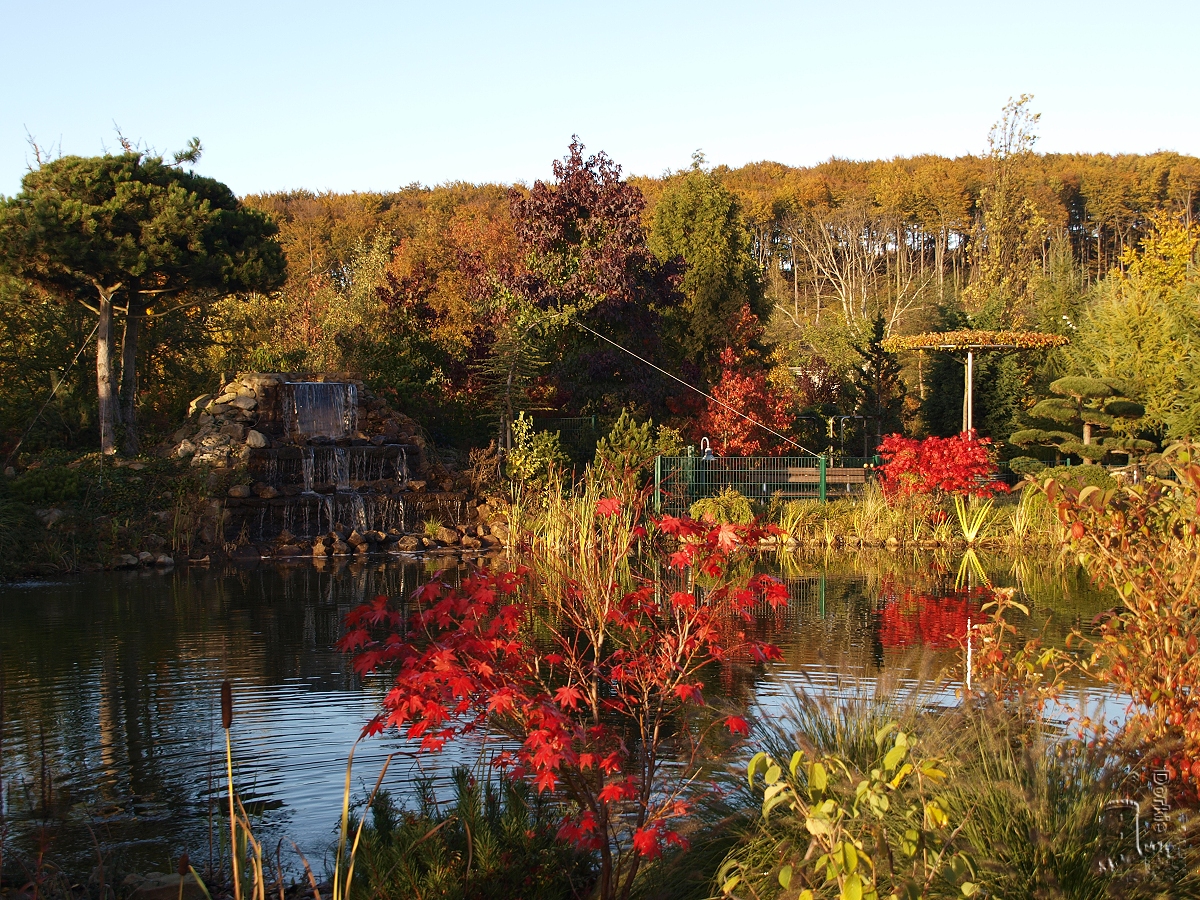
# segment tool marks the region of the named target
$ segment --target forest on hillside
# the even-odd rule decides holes
[[[962,328],[1033,331],[1068,336],[1066,347],[981,355],[976,364],[975,425],[1000,443],[1015,433],[1042,435],[1005,454],[1056,452],[1070,416],[1051,421],[1033,410],[1066,375],[1105,382],[1107,395],[1129,399],[1144,412],[1098,423],[1118,438],[1151,442],[1200,433],[1200,285],[1195,256],[1200,197],[1200,159],[1167,152],[1146,155],[1042,154],[1034,150],[1036,119],[1023,99],[1008,105],[982,156],[833,160],[807,168],[762,161],[735,169],[711,165],[697,152],[690,167],[659,177],[624,177],[618,162],[575,141],[533,186],[456,183],[378,193],[291,192],[243,197],[242,203],[273,218],[287,263],[287,280],[277,292],[204,298],[142,321],[135,398],[141,427],[152,440],[171,434],[192,398],[244,370],[354,373],[423,423],[436,444],[451,451],[488,443],[522,411],[551,424],[582,416],[610,425],[622,411],[675,428],[688,443],[709,435],[725,453],[781,452],[789,445],[736,419],[682,381],[819,450],[834,443],[834,417],[847,416],[837,439],[850,445],[891,432],[948,435],[962,428],[962,356],[883,350],[886,338]],[[0,445],[10,450],[28,429],[22,449],[87,448],[96,443],[96,381],[88,376],[93,313],[13,277],[0,281]],[[1089,396],[1068,397],[1082,410]]]

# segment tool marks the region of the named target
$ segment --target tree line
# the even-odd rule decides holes
[[[144,428],[168,432],[190,398],[237,370],[356,372],[422,418],[440,444],[465,446],[507,437],[515,414],[614,419],[624,410],[676,426],[692,441],[707,427],[718,445],[769,452],[784,446],[764,431],[752,436],[683,383],[748,406],[745,411],[811,446],[829,444],[834,416],[853,416],[851,431],[955,434],[961,425],[962,368],[951,354],[884,354],[880,344],[890,336],[966,327],[1030,329],[1069,336],[1070,347],[1017,356],[996,354],[981,358],[976,401],[978,430],[997,439],[1036,425],[1029,413],[1056,379],[1068,375],[1124,379],[1119,392],[1145,405],[1148,414],[1127,429],[1150,439],[1192,432],[1189,363],[1170,349],[1195,340],[1195,224],[1200,205],[1200,159],[1167,152],[1143,155],[1042,154],[1035,151],[1037,119],[1025,96],[1007,105],[981,156],[829,161],[809,168],[762,162],[739,167],[710,166],[699,152],[690,166],[658,178],[624,177],[617,162],[574,141],[546,179],[529,186],[450,184],[380,193],[333,194],[299,191],[243,197],[237,207],[267,230],[258,239],[277,244],[287,268],[271,263],[257,281],[181,285],[172,315],[124,317],[136,327],[127,370],[140,373],[132,390]],[[96,353],[85,345],[95,319],[33,273],[12,268],[0,287],[0,430],[10,447],[48,391],[63,383],[28,441],[83,444],[94,440],[96,387],[78,375]],[[84,360],[63,375],[81,346]]]

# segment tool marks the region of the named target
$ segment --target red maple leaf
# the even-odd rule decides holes
[[[743,736],[748,736],[750,731],[749,726],[745,719],[741,717],[732,715],[724,718],[724,723],[731,733]]]

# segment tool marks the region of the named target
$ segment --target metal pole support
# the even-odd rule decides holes
[[[818,484],[819,498],[820,503],[827,503],[827,457],[823,454],[818,457],[819,463],[819,480]]]

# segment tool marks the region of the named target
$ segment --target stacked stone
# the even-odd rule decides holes
[[[283,385],[289,381],[326,380],[325,376],[310,378],[294,373],[242,373],[223,387],[219,394],[201,394],[189,406],[187,423],[173,435],[170,454],[180,458],[191,458],[192,465],[221,469],[233,468],[248,462],[251,449],[264,449],[287,441],[281,407]],[[357,388],[359,432],[351,437],[378,445],[394,443],[410,445],[424,451],[426,442],[417,423],[407,416],[394,410],[359,381],[351,381]]]

